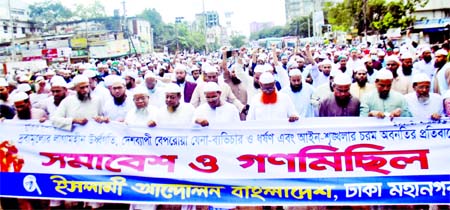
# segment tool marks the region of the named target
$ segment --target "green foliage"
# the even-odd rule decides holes
[[[239,35],[235,36],[231,36],[230,39],[230,44],[231,44],[233,48],[239,48],[245,45],[246,42],[245,41],[246,37],[242,35]]]
[[[311,16],[307,17],[299,17],[295,18],[289,23],[284,26],[277,26],[269,28],[266,28],[256,33],[251,34],[250,39],[254,40],[271,37],[297,36],[297,35],[301,37],[308,37],[308,17],[311,21]],[[310,22],[309,24],[310,28],[309,32],[312,36],[313,28],[313,24]]]
[[[86,19],[97,18],[106,17],[106,14],[105,9],[101,2],[99,0],[95,0],[92,4],[86,5],[86,6],[82,4],[76,4],[76,8],[74,12],[73,13],[76,18],[81,19]]]
[[[35,3],[29,6],[30,12],[30,17],[36,21],[36,22],[41,23],[44,25],[44,29],[45,29],[52,24],[57,22],[66,21],[72,17],[72,13],[70,9],[66,8],[61,2],[53,0],[47,0],[47,1]]]

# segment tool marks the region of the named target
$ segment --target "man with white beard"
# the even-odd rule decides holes
[[[404,96],[408,104],[409,109],[413,117],[421,117],[430,118],[434,120],[439,120],[443,112],[443,103],[442,97],[438,94],[434,93],[430,93],[430,87],[431,81],[428,75],[424,73],[421,73],[414,75],[412,79],[413,85],[415,92],[410,93]]]

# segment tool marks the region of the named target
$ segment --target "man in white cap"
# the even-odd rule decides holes
[[[431,49],[430,47],[423,47],[421,51],[421,60],[415,63],[414,62],[413,68],[417,70],[418,73],[424,73],[426,74],[431,78],[429,79],[433,78],[435,71],[434,63],[434,59],[432,58]]]
[[[401,66],[398,70],[398,74],[406,77],[411,80],[411,76],[416,73],[417,73],[415,69],[413,67],[413,57],[411,53],[407,52],[403,52],[400,57],[401,61]]]
[[[449,88],[450,80],[450,64],[447,60],[448,53],[445,49],[441,49],[435,52],[435,65],[436,69],[435,72],[436,72],[432,81],[433,92],[440,94],[444,94]]]
[[[297,112],[300,118],[314,117],[313,107],[311,103],[313,92],[314,94],[314,89],[309,83],[303,82],[302,74],[299,69],[293,69],[289,71],[290,86],[284,88],[279,92],[287,94],[294,104]]]
[[[352,83],[350,87],[350,92],[354,98],[355,97],[361,99],[363,95],[374,90],[375,88],[374,84],[370,83],[368,79],[367,69],[363,66],[359,66],[354,69],[354,74],[355,82]]]
[[[147,91],[150,98],[149,104],[159,108],[164,106],[165,95],[162,83],[159,81],[154,73],[150,71],[147,71],[144,76],[144,87]]]
[[[191,101],[192,95],[197,85],[196,83],[192,82],[186,80],[186,74],[187,76],[186,70],[187,72],[187,68],[185,65],[181,64],[177,64],[175,67],[174,71],[175,73],[175,83],[181,87],[182,93],[181,91],[183,98],[184,102],[188,103]]]
[[[74,124],[85,125],[88,121],[92,119],[99,123],[107,122],[107,118],[103,117],[103,113],[101,103],[98,98],[92,97],[90,96],[89,80],[86,76],[82,75],[78,75],[73,78],[72,82],[76,91],[76,95],[67,96],[61,103],[51,118],[52,122],[55,127],[60,128],[66,130],[72,130]]]
[[[138,74],[135,72],[131,70],[128,70],[123,73],[124,80],[125,78],[127,90],[132,91],[135,87],[136,89],[136,81],[138,78]]]
[[[259,81],[261,88],[261,92],[256,95],[251,99],[249,104],[250,106],[247,118],[247,120],[286,120],[286,119],[290,122],[294,122],[298,120],[299,116],[296,110],[294,105],[289,96],[284,93],[276,91],[275,80],[272,74],[268,72],[264,72],[260,77]]]
[[[16,110],[16,115],[13,119],[23,120],[27,120],[36,119],[41,121],[42,122],[46,120],[47,116],[45,112],[41,109],[32,108],[31,103],[29,99],[29,95],[24,92],[19,92],[14,95],[13,94],[12,100],[14,103],[14,107]]]
[[[10,93],[8,87],[9,85],[5,78],[1,78],[0,76],[0,104],[3,104],[11,107],[13,104],[13,102],[9,100]]]
[[[408,105],[403,95],[397,91],[391,90],[392,83],[394,78],[391,71],[384,69],[377,71],[375,83],[376,90],[369,93],[363,96],[361,100],[360,111],[360,116],[365,117],[375,117],[379,118],[390,117],[391,119],[394,117],[411,117],[411,114],[409,110]]]
[[[402,94],[406,94],[414,91],[412,87],[412,85],[409,79],[399,73],[401,63],[397,57],[393,55],[385,58],[386,64],[386,69],[392,72],[392,76],[393,74],[392,90],[394,90]]]
[[[38,102],[36,108],[39,108],[43,110],[47,113],[47,115],[51,117],[61,103],[63,99],[65,99],[68,94],[66,81],[60,76],[54,76],[50,81],[51,88],[50,89],[52,96]]]
[[[97,72],[93,70],[88,69],[83,72],[84,73],[82,74],[89,78],[89,86],[91,90],[91,95],[94,97],[99,98],[99,99],[102,103],[105,101],[109,94],[109,92],[104,86],[98,85],[99,80],[98,78],[98,74]]]
[[[357,98],[352,96],[350,92],[350,88],[352,81],[349,75],[338,72],[334,79],[333,86],[333,94],[331,94],[326,98],[320,102],[319,109],[319,117],[334,117],[355,116],[359,116],[360,102]]]
[[[207,102],[202,104],[195,109],[194,116],[194,123],[198,124],[203,127],[216,124],[229,123],[234,123],[240,121],[239,112],[237,108],[231,104],[222,99],[221,95],[222,91],[221,87],[215,82],[206,82],[203,86],[202,90]]]
[[[132,109],[128,111],[124,122],[128,125],[138,126],[142,126],[155,127],[157,120],[157,112],[158,108],[154,106],[149,104],[149,94],[146,88],[142,87],[137,87],[133,92],[133,100],[135,105]]]
[[[219,74],[218,69],[212,66],[205,66],[204,73],[205,71],[205,78],[204,78],[206,82],[215,82],[220,88],[221,92],[220,96],[222,100],[231,103],[236,106],[237,109],[241,112],[243,111],[245,107],[236,97],[233,93],[230,87],[230,86],[223,82],[219,82]],[[197,107],[207,102],[207,98],[205,97],[204,90],[205,83],[198,83],[196,88],[195,89],[190,102],[194,107]]]
[[[108,117],[110,121],[123,122],[128,111],[134,106],[132,97],[128,95],[126,88],[125,81],[124,79],[117,75],[111,75],[108,82],[110,84],[109,88],[109,92],[105,98],[103,105],[103,109],[105,117]]]
[[[191,82],[195,82],[196,83],[201,74],[200,69],[196,64],[195,64],[190,67],[191,76],[190,74],[190,77],[189,75],[187,80]]]
[[[164,87],[165,93],[165,100],[166,106],[160,107],[158,113],[158,121],[159,125],[157,126],[164,125],[182,125],[187,126],[192,124],[193,115],[195,108],[189,103],[185,103],[182,99],[182,92],[181,88],[177,85],[173,83],[169,83]]]
[[[413,117],[417,117],[430,118],[434,120],[439,120],[443,112],[443,103],[442,97],[438,94],[434,93],[430,93],[430,89],[431,81],[428,75],[424,73],[418,73],[413,76],[412,81],[415,92],[405,95],[405,98],[408,103],[409,109]]]
[[[318,70],[314,70],[314,68],[311,69],[311,74],[313,81],[313,86],[316,88],[324,84],[327,84],[329,81],[330,74],[332,70],[332,62],[329,60],[325,60],[323,61],[316,66],[318,66]]]

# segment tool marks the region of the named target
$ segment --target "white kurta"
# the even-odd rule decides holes
[[[263,104],[261,101],[261,97],[262,93],[257,94],[251,99],[250,103],[250,107],[246,120],[264,120],[266,121],[271,120],[283,119],[287,120],[290,116],[294,115],[299,116],[291,99],[286,94],[281,92],[277,92],[277,102],[274,104]]]
[[[218,83],[218,84],[221,90],[221,100],[224,101],[231,103],[236,106],[237,110],[241,110],[245,107],[244,106],[236,97],[233,93],[229,85],[225,83],[221,82]],[[206,83],[198,83],[192,95],[191,102],[191,104],[195,107],[197,107],[203,104],[207,103],[205,94],[204,93],[204,88]]]
[[[180,103],[176,110],[172,113],[167,110],[167,106],[166,106],[159,108],[158,115],[158,125],[164,126],[177,125],[191,125],[193,121],[193,114],[195,110],[195,109],[192,104],[188,103],[184,103],[180,102]]]
[[[419,117],[430,118],[433,113],[437,113],[443,115],[443,101],[442,97],[438,94],[434,93],[430,93],[430,96],[428,101],[423,103],[418,101],[417,93],[413,92],[408,94],[407,95],[406,93],[405,98],[408,104],[408,107],[413,117]]]
[[[114,98],[110,97],[104,102],[103,106],[103,110],[106,117],[108,117],[112,121],[124,121],[125,117],[129,110],[133,109],[135,105],[132,99],[132,97],[128,96],[127,97],[123,104],[117,106],[114,102]]]
[[[140,126],[147,126],[148,122],[153,121],[157,122],[157,113],[158,109],[154,106],[148,104],[147,108],[141,109],[136,109],[136,107],[134,107],[130,110],[128,112],[125,118],[125,122],[127,125]]]
[[[43,110],[47,113],[48,116],[52,117],[53,113],[57,110],[57,106],[54,104],[54,100],[53,96],[50,97],[40,101],[35,107]]]
[[[306,83],[302,83],[302,90],[299,92],[295,93],[292,91],[290,86],[286,87],[281,90],[281,92],[287,94],[294,103],[296,110],[299,114],[300,119],[301,118],[310,117],[314,117],[314,113],[312,103],[311,105],[312,96],[314,92],[314,89],[310,84]]]
[[[229,123],[238,122],[240,121],[239,112],[235,106],[229,103],[225,102],[223,102],[223,103],[220,107],[216,107],[216,109],[212,109],[209,105],[210,104],[205,103],[201,105],[195,109],[193,121],[203,118],[203,119],[207,119],[210,125],[225,123]]]
[[[80,101],[77,97],[77,95],[72,95],[66,97],[61,103],[51,118],[51,120],[54,126],[66,130],[72,130],[72,122],[74,118],[86,118],[89,120],[94,120],[91,118],[98,116],[102,116],[103,113],[100,101],[97,98],[93,97],[89,100],[84,102]]]

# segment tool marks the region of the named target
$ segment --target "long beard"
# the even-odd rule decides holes
[[[429,63],[432,59],[432,57],[430,56],[426,56],[428,57],[423,57],[424,61],[427,63]]]
[[[257,82],[255,80],[253,84],[254,88],[259,89],[260,89],[260,84]]]
[[[231,80],[234,85],[237,85],[241,83],[241,80],[238,78],[233,76],[232,78],[231,76]]]
[[[113,97],[114,103],[114,104],[118,106],[122,105],[125,101],[126,100],[126,96],[124,93],[122,96],[118,97]]]
[[[133,86],[131,82],[130,82],[126,84],[126,87],[127,89],[131,89]]]
[[[264,104],[275,104],[277,101],[277,93],[278,92],[274,91],[273,92],[268,94],[263,92],[261,96],[261,102]]]
[[[31,110],[27,109],[29,110],[24,110],[20,112],[17,112],[18,118],[22,120],[27,120],[31,119]]]
[[[367,79],[367,78],[360,80],[356,80],[357,83],[359,87],[363,88],[363,86],[364,88],[368,80]]]
[[[7,101],[8,97],[8,94],[5,93],[3,94],[4,93],[0,94],[0,100]]]
[[[66,96],[62,96],[64,97],[54,97],[54,102],[53,102],[55,106],[59,106],[59,105]]]
[[[295,85],[290,84],[291,90],[295,93],[300,92],[302,90],[302,86],[303,84],[302,83],[298,85],[293,86]]]
[[[339,107],[345,108],[349,103],[351,98],[349,97],[341,98],[335,97],[336,102]]]
[[[379,97],[382,99],[387,99],[389,95],[389,92],[379,92]]]
[[[410,76],[412,73],[412,66],[408,67],[402,67],[402,71],[405,76]]]
[[[77,96],[79,100],[83,102],[87,101],[91,99],[90,93],[83,94],[77,93]]]
[[[435,61],[434,67],[439,69],[443,67],[446,63],[445,61],[443,62],[439,62]]]
[[[367,71],[369,75],[372,75],[374,72],[374,68],[371,66],[366,66]]]
[[[185,82],[185,78],[178,79],[177,77],[176,82],[178,85],[185,83],[183,82]]]
[[[429,94],[425,94],[427,95],[419,95],[418,97],[418,101],[422,104],[428,103],[429,99]]]

